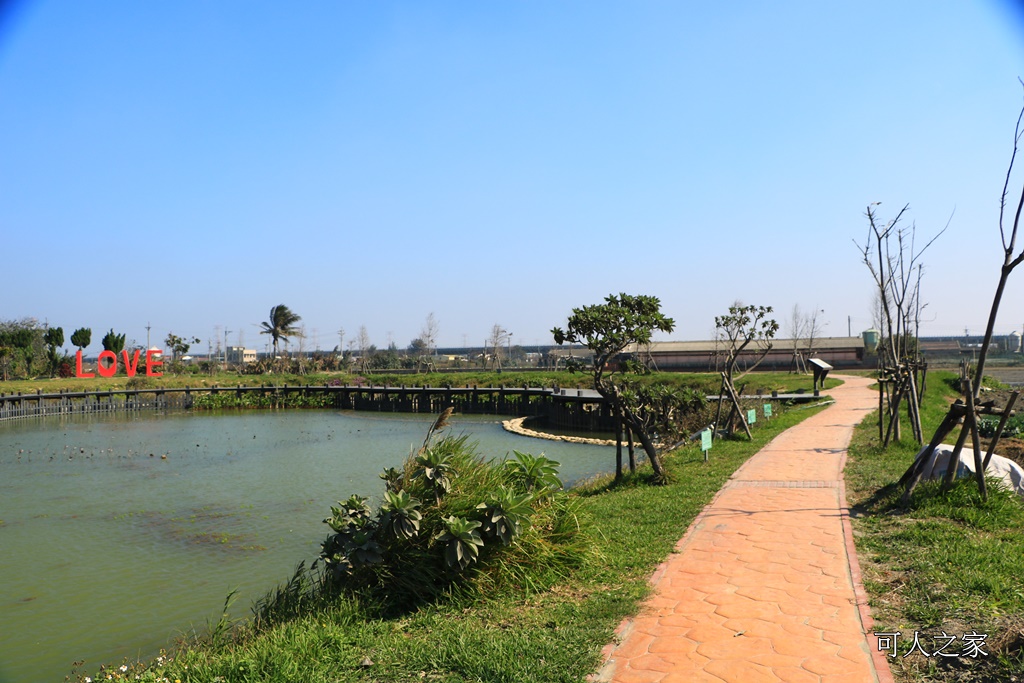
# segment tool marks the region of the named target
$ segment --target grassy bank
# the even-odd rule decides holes
[[[1024,505],[1014,496],[991,485],[989,502],[981,502],[974,480],[963,480],[945,495],[934,482],[920,485],[907,508],[898,503],[902,491],[894,485],[913,460],[919,447],[908,438],[884,451],[877,446],[877,415],[871,415],[855,432],[846,469],[847,496],[853,508],[853,523],[860,562],[878,632],[902,632],[897,642],[898,656],[889,660],[897,681],[1024,681]],[[949,381],[953,373],[935,373],[922,409],[926,435],[930,437],[955,395]],[[921,646],[931,654],[948,642],[944,652],[964,652],[967,633],[983,633],[986,656],[968,657],[923,656],[918,649],[908,655],[917,631]],[[944,633],[957,639],[952,642],[940,637]]]
[[[590,549],[584,564],[567,574],[540,570],[526,574],[518,585],[472,595],[464,593],[398,616],[389,615],[368,599],[346,598],[258,630],[243,625],[230,634],[217,627],[215,640],[194,644],[157,662],[144,672],[128,664],[123,672],[115,668],[102,674],[130,680],[209,681],[446,681],[581,681],[600,666],[600,651],[623,618],[634,613],[650,589],[648,577],[668,554],[692,520],[739,465],[781,431],[813,413],[815,409],[793,410],[757,425],[752,442],[719,440],[706,463],[695,444],[676,451],[665,459],[675,482],[664,486],[648,486],[646,470],[616,486],[608,479],[590,482],[572,493],[579,503],[580,524]],[[352,492],[338,491],[339,498]]]
[[[232,372],[219,372],[212,374],[165,374],[161,377],[147,377],[142,373],[131,379],[121,373],[110,378],[46,378],[0,381],[0,393],[8,394],[21,393],[122,389],[127,388],[172,388],[190,387],[198,389],[210,387],[305,385],[322,385],[326,383],[423,386],[466,386],[495,387],[503,385],[510,387],[535,387],[592,388],[591,376],[585,373],[555,372],[517,372],[513,370],[500,373],[488,371],[456,373],[390,374],[369,374],[364,376],[351,373],[276,374],[248,375]],[[791,392],[799,389],[811,391],[812,376],[786,373],[753,373],[740,382],[748,393]],[[710,393],[718,393],[719,375],[711,373],[678,373],[656,372],[636,378],[639,382],[683,388],[700,388]],[[827,380],[826,387],[835,386],[839,381]]]

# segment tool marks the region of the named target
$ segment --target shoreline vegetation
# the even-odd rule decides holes
[[[334,382],[344,385],[459,387],[469,386],[490,387],[553,387],[579,389],[592,389],[592,380],[586,373],[563,371],[510,371],[500,372],[490,371],[450,373],[438,372],[415,374],[368,373],[364,374],[341,372],[330,373],[249,375],[231,371],[208,374],[166,374],[160,378],[117,375],[111,378],[84,379],[78,378],[41,378],[0,381],[0,393],[8,395],[16,394],[54,393],[61,391],[104,391],[112,389],[126,389],[191,388],[198,392],[213,388],[230,389],[239,385],[290,386],[320,386]],[[635,378],[641,383],[700,389],[710,394],[718,392],[720,379],[718,373],[683,373],[654,372]],[[747,386],[749,393],[778,391],[782,393],[799,389],[809,390],[812,382],[810,375],[775,372],[757,373],[749,375]]]
[[[472,580],[454,583],[437,598],[400,611],[369,592],[356,590],[327,595],[311,589],[316,578],[304,567],[252,609],[260,618],[237,623],[224,619],[147,662],[126,662],[101,668],[87,661],[72,673],[71,680],[216,681],[458,681],[580,681],[599,667],[601,651],[623,618],[633,614],[650,589],[648,577],[667,556],[690,523],[737,468],[777,434],[822,408],[790,409],[778,405],[771,420],[756,423],[752,441],[743,436],[717,439],[706,463],[698,443],[688,443],[665,454],[669,482],[654,486],[649,464],[645,462],[616,482],[610,474],[582,482],[565,493],[573,511],[574,543],[586,548],[569,566],[550,561],[554,546],[542,553],[498,560],[498,564],[471,571]],[[779,374],[752,375],[749,381],[769,392],[808,388],[809,376]],[[647,382],[665,378],[673,384],[699,387],[717,382],[717,377],[660,374]],[[561,387],[581,376],[559,373]],[[270,611],[272,618],[266,618],[268,602],[285,608]],[[514,576],[514,580],[493,580],[494,574]],[[359,495],[380,495],[379,491],[360,491]],[[339,499],[353,492],[338,491]]]

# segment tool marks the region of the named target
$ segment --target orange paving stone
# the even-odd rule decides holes
[[[866,378],[844,377],[845,385],[829,391],[837,403],[778,436],[740,468],[681,539],[675,552],[655,574],[655,592],[635,619],[620,629],[621,642],[605,649],[606,665],[590,679],[604,683],[670,683],[674,681],[832,683],[848,681],[887,683],[893,681],[884,657],[873,654],[864,621],[871,618],[857,596],[865,594],[852,577],[860,572],[851,565],[852,536],[849,531],[842,476],[845,452],[854,427],[876,404]]]
[[[813,674],[799,667],[773,667],[773,672],[779,679],[785,683],[818,683],[822,679],[817,674]]]

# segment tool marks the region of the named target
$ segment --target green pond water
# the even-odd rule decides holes
[[[178,637],[217,619],[228,592],[239,591],[233,614],[246,616],[252,601],[291,576],[298,561],[313,561],[329,529],[321,522],[334,502],[355,493],[379,498],[383,486],[377,475],[386,466],[399,466],[414,444],[421,444],[433,417],[321,411],[284,411],[213,414],[124,414],[0,422],[0,683],[63,681],[75,661],[86,661],[85,671],[126,658],[151,658]],[[454,416],[452,434],[468,433],[484,457],[502,457],[514,450],[548,455],[562,463],[561,474],[566,483],[613,468],[614,449],[533,439],[507,433],[494,416]]]

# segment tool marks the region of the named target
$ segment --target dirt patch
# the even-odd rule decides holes
[[[1001,438],[997,446],[997,454],[1009,458],[1024,468],[1024,439],[1016,438]]]

